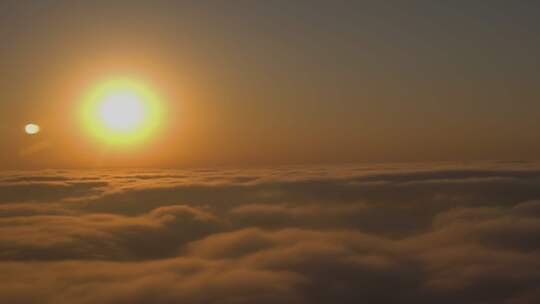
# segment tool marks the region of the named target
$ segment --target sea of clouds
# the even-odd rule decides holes
[[[5,171],[0,173],[0,303],[106,304],[111,303],[307,303],[540,303],[540,164],[523,162],[491,162],[487,163],[354,165],[330,167],[292,167],[245,169],[57,171]]]

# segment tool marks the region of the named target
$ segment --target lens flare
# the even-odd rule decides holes
[[[32,123],[30,123],[25,126],[25,132],[30,135],[32,135],[36,134],[40,132],[40,126],[36,124]]]
[[[156,93],[152,90],[143,82],[138,80],[126,78],[116,78],[102,82],[92,89],[87,95],[84,100],[82,108],[82,121],[87,131],[93,136],[110,145],[129,145],[142,142],[157,131],[162,121],[162,112],[161,103]]]

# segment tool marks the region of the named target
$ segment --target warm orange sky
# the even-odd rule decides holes
[[[186,1],[174,4],[164,1],[119,1],[114,4],[104,1],[3,1],[0,5],[0,146],[0,168],[53,167],[147,166],[167,167],[293,163],[337,163],[357,161],[399,161],[537,159],[540,151],[539,132],[538,54],[540,49],[537,3],[524,1],[509,8],[504,1],[491,1],[485,4],[420,2],[386,5],[377,1],[333,3],[329,1],[215,2]],[[141,78],[159,94],[166,112],[162,128],[140,147],[127,150],[107,147],[94,141],[82,129],[77,114],[84,92],[104,79],[117,75]],[[40,124],[43,131],[37,136],[26,136],[22,129],[28,121]]]

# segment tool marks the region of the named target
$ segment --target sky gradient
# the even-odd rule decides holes
[[[62,168],[123,166],[168,167],[318,163],[472,160],[536,160],[540,152],[538,91],[540,42],[539,5],[533,1],[406,1],[170,1],[8,1],[0,3],[0,145],[0,168]],[[116,151],[94,143],[81,130],[76,112],[85,91],[101,80],[116,75],[134,76],[145,80],[161,95],[168,114],[162,131],[136,151]],[[43,127],[40,136],[28,137],[21,131],[27,122],[37,122]]]

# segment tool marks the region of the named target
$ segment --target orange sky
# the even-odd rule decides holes
[[[540,148],[536,134],[540,127],[537,115],[539,109],[537,88],[539,40],[534,29],[538,18],[526,3],[508,8],[498,2],[487,10],[482,4],[392,6],[367,2],[347,5],[315,1],[314,5],[257,2],[230,5],[189,2],[175,4],[135,2],[129,5],[62,1],[36,3],[32,5],[7,1],[1,9],[2,47],[0,51],[0,113],[2,120],[0,127],[0,167],[53,167],[154,166],[167,167],[301,163],[338,163],[360,161],[404,161],[536,159]],[[142,146],[128,151],[108,148],[94,142],[81,129],[77,111],[86,90],[110,75],[132,75],[145,80],[161,95],[167,113],[164,127]],[[43,128],[39,136],[27,137],[22,130],[27,122],[38,122]]]

